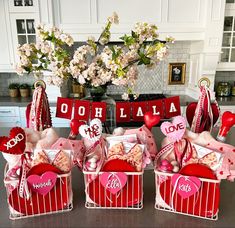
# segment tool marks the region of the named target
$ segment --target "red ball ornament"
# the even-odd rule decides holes
[[[153,113],[149,111],[145,113],[144,116],[144,120],[145,124],[149,130],[151,130],[153,126],[157,125],[160,121],[161,118],[160,115],[153,115]]]

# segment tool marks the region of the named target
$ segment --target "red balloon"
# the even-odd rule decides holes
[[[70,126],[71,130],[74,135],[78,135],[79,127],[85,123],[82,121],[77,120],[79,119],[72,119],[70,122]]]
[[[149,111],[145,113],[144,116],[144,120],[145,124],[150,131],[152,127],[159,123],[161,118],[160,115],[153,115],[153,113]]]

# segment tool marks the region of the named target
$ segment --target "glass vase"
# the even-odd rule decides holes
[[[106,121],[103,123],[102,124],[104,133],[111,134],[116,127],[116,103],[114,99],[106,94],[107,88],[107,86],[100,86],[96,87],[86,88],[86,96],[81,100],[88,100],[91,102],[105,102],[106,104]]]

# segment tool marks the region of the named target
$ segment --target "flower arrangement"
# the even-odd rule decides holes
[[[74,53],[72,58],[64,47],[73,45],[73,40],[71,36],[54,27],[50,29],[43,25],[39,25],[36,29],[39,40],[36,44],[25,44],[18,47],[18,53],[20,60],[17,66],[17,71],[20,75],[25,71],[29,73],[34,72],[39,73],[43,70],[49,70],[53,72],[53,76],[50,78],[50,82],[58,86],[62,84],[64,79],[70,77],[77,80],[80,84],[89,87],[105,87],[110,84],[121,86],[125,86],[128,92],[124,94],[123,98],[128,98],[127,94],[133,94],[136,81],[138,77],[137,65],[145,65],[149,67],[153,67],[166,57],[168,49],[167,42],[174,42],[173,37],[167,37],[165,41],[158,40],[157,25],[146,23],[137,23],[129,36],[126,34],[120,38],[123,42],[123,46],[112,45],[108,45],[110,40],[111,35],[110,31],[112,24],[119,24],[119,19],[117,14],[113,13],[112,17],[108,17],[107,22],[97,41],[96,42],[94,37],[89,37],[86,45],[80,46]]]

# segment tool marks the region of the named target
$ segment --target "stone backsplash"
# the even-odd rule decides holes
[[[139,67],[139,80],[136,87],[136,93],[153,93],[176,94],[185,94],[185,89],[188,85],[189,71],[189,66],[190,62],[189,57],[190,46],[190,42],[184,42],[176,42],[170,45],[170,52],[167,59],[160,63],[156,68],[149,70],[142,66]],[[0,73],[0,96],[8,96],[8,88],[9,84],[14,83],[27,83],[31,85],[34,83],[35,79],[33,76],[19,76],[14,73]],[[184,85],[168,85],[168,77],[169,63],[177,63],[181,63],[186,62],[186,76]],[[110,93],[121,93],[124,91],[121,89],[113,86],[107,91]]]

